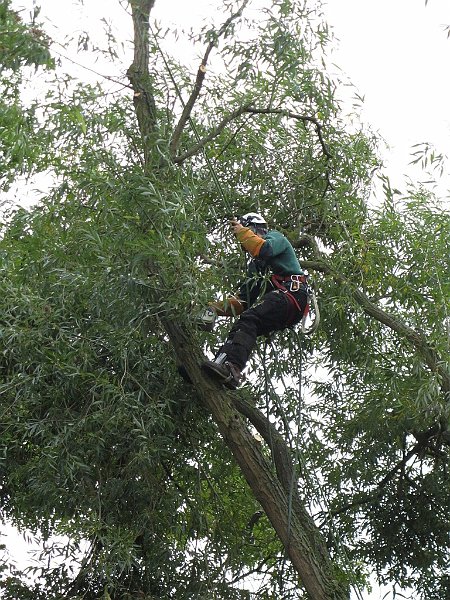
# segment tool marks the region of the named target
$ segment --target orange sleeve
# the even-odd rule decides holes
[[[236,235],[238,240],[249,253],[250,253],[252,257],[257,257],[263,244],[265,243],[265,240],[256,234],[249,228],[243,227]]]
[[[233,296],[228,298],[224,301],[215,302],[210,304],[210,305],[215,311],[218,316],[227,316],[231,317],[236,316],[240,314],[244,311],[244,305],[237,297]]]

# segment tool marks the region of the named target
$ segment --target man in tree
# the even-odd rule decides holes
[[[292,246],[285,236],[276,230],[269,231],[265,219],[258,213],[249,213],[237,220],[230,220],[231,229],[243,247],[252,257],[247,270],[247,278],[240,287],[237,295],[212,305],[218,316],[231,316],[240,315],[213,361],[206,361],[203,366],[210,374],[219,379],[229,388],[234,389],[240,384],[241,375],[258,336],[287,328],[299,322],[305,312],[307,304],[307,287],[305,275],[301,268]]]

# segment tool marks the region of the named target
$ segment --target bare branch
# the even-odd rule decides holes
[[[127,84],[123,81],[111,76],[106,75],[99,72],[78,62],[72,58],[54,49],[52,51],[59,56],[64,59],[79,67],[96,75],[102,78],[122,86],[121,88],[132,88],[132,86]],[[65,47],[57,42],[52,42],[55,44],[63,48]]]
[[[275,114],[287,117],[299,121],[312,123],[315,127],[323,152],[323,153],[327,159],[331,159],[332,157],[327,145],[324,140],[322,132],[322,127],[318,120],[314,117],[306,115],[301,115],[288,110],[267,108],[262,109],[256,108],[248,108],[245,112],[256,114]]]
[[[173,159],[173,163],[177,164],[181,163],[188,158],[194,155],[202,149],[205,145],[211,141],[220,134],[223,129],[232,121],[242,115],[250,105],[250,103],[237,109],[222,119],[222,121],[218,124],[216,128],[212,130],[209,134],[201,139],[185,153]]]
[[[190,117],[194,105],[201,91],[206,73],[207,63],[211,52],[220,37],[224,34],[231,23],[235,20],[240,17],[249,0],[245,0],[239,10],[228,18],[208,45],[198,70],[193,89],[189,98],[185,104],[179,121],[174,130],[169,147],[171,157],[175,157],[180,141],[182,133],[186,124]]]

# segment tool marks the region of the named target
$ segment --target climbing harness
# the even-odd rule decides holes
[[[320,322],[320,313],[316,295],[308,280],[309,275],[306,273],[302,274],[295,274],[286,276],[276,275],[271,275],[271,282],[276,288],[286,295],[288,299],[295,307],[301,313],[301,308],[294,294],[303,288],[307,296],[307,302],[302,314],[301,327],[303,334],[310,335],[316,331]],[[308,329],[306,326],[306,321],[311,312],[311,308],[314,315],[313,323]]]
[[[295,292],[299,291],[303,288],[307,296],[307,302],[302,314],[301,322],[301,332],[305,335],[312,335],[317,329],[320,323],[320,312],[317,297],[312,287],[307,281],[308,275],[294,275],[287,276],[272,275],[270,279],[272,284],[281,292],[286,295],[289,301],[299,313],[302,309],[294,295]],[[195,325],[198,329],[210,332],[214,330],[217,317],[217,313],[213,307],[209,306],[199,312],[194,318]],[[306,327],[307,318],[313,315],[312,324],[308,327]],[[287,326],[293,328],[294,324]]]

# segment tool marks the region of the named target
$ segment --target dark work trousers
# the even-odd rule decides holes
[[[307,301],[307,295],[303,288],[293,294],[300,307],[300,311],[290,299],[280,290],[271,291],[264,295],[261,301],[243,312],[232,328],[226,341],[217,354],[216,359],[225,354],[228,361],[234,363],[242,370],[245,366],[254,347],[258,336],[267,335],[275,331],[282,330],[301,321]]]

